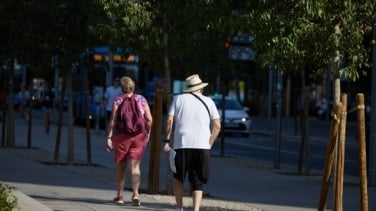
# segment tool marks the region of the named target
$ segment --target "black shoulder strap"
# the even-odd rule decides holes
[[[206,109],[208,113],[210,119],[210,112],[208,107],[204,101],[198,96],[195,94],[191,92],[190,94],[191,94],[195,97],[202,102]]]

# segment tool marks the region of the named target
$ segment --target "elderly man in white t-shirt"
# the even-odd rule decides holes
[[[209,83],[203,83],[198,75],[196,74],[186,78],[186,88],[183,94],[177,95],[174,99],[169,109],[167,118],[165,143],[163,149],[166,152],[172,152],[176,153],[173,160],[175,164],[174,173],[174,182],[173,186],[176,202],[176,211],[183,211],[183,204],[184,180],[187,174],[192,188],[193,206],[193,211],[199,211],[203,194],[203,184],[207,183],[209,175],[209,166],[210,150],[217,138],[221,129],[220,116],[215,104],[211,98],[202,95],[203,88]],[[170,147],[170,139],[174,123],[173,144],[172,150]]]

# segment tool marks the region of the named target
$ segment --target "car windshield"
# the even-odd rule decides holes
[[[225,109],[228,110],[243,110],[242,106],[237,101],[233,99],[225,99]],[[222,109],[222,99],[213,99],[218,109]]]

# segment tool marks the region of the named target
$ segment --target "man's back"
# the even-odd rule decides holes
[[[190,148],[211,149],[208,141],[210,137],[210,123],[212,119],[220,119],[219,114],[213,101],[209,98],[200,94],[195,94],[202,99],[207,106],[210,113],[210,118],[207,110],[205,106],[201,101],[191,94],[187,93],[176,96],[175,98],[174,98],[168,114],[174,116],[175,121],[174,142],[174,149],[183,148]]]

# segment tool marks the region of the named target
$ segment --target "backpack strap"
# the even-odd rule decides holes
[[[122,102],[127,99],[135,99],[135,94],[132,94],[132,96],[130,96],[127,94],[122,94],[120,97],[122,98]]]

